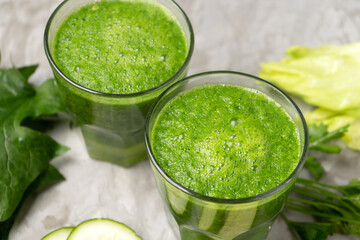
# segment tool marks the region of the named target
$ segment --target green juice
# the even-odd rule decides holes
[[[115,0],[89,1],[85,4],[74,0],[65,2],[55,11],[48,24],[46,32],[45,48],[61,93],[73,118],[81,128],[89,154],[93,158],[113,162],[122,166],[128,167],[145,158],[146,154],[143,135],[146,114],[154,100],[168,85],[184,77],[192,50],[192,35],[191,26],[182,24],[178,20],[187,21],[186,16],[175,17],[173,11],[181,12],[171,1],[159,4],[154,1],[134,0]]]
[[[57,32],[54,42],[54,58],[60,69],[75,82],[85,87],[99,92],[115,94],[126,94],[140,92],[156,87],[173,76],[182,66],[187,55],[187,46],[185,36],[180,26],[168,10],[156,4],[143,1],[126,1],[106,0],[87,5],[74,12],[66,19]]]
[[[153,129],[153,151],[161,166],[170,177],[182,185],[200,194],[211,197],[233,199],[252,197],[272,189],[281,183],[291,174],[298,164],[300,152],[300,141],[297,127],[288,114],[275,102],[265,95],[241,87],[228,85],[205,85],[180,94],[165,106],[159,115]]]
[[[196,85],[192,87],[174,87],[157,101],[149,121],[147,140],[150,147],[154,172],[160,192],[164,199],[174,225],[180,231],[181,239],[250,239],[257,240],[265,238],[273,222],[281,210],[295,178],[293,176],[303,155],[304,137],[299,128],[299,123],[284,107],[262,92],[256,89],[235,84],[217,84],[216,73],[210,73],[206,80],[207,73],[187,78],[182,84]],[[246,77],[232,73],[218,73],[230,78],[235,76],[241,78]],[[257,88],[266,88],[259,82],[252,83],[248,81],[245,85],[253,85]],[[208,85],[204,82],[215,82]]]

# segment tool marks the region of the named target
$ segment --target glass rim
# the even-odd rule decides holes
[[[202,200],[210,202],[228,204],[249,203],[264,199],[281,191],[300,173],[305,162],[308,153],[309,139],[307,124],[303,115],[300,109],[294,101],[283,91],[275,85],[265,80],[255,76],[245,73],[233,71],[223,71],[212,71],[195,74],[184,78],[173,84],[163,92],[159,96],[152,105],[147,115],[145,126],[145,144],[151,163],[162,176],[168,182],[173,186],[185,193]],[[275,187],[265,192],[251,197],[231,199],[211,197],[198,193],[182,185],[170,177],[163,169],[157,161],[152,150],[149,135],[149,125],[153,115],[153,113],[161,99],[170,91],[184,82],[200,76],[212,75],[216,75],[219,74],[227,74],[244,76],[261,82],[268,85],[276,90],[285,97],[285,99],[289,101],[295,109],[298,114],[299,114],[304,132],[304,142],[301,155],[298,164],[291,174],[281,183]]]
[[[144,95],[150,93],[154,92],[160,89],[176,80],[186,69],[190,62],[193,53],[194,47],[194,33],[193,28],[190,21],[188,17],[181,7],[173,0],[166,0],[172,3],[179,9],[185,20],[187,26],[190,33],[190,39],[189,46],[186,58],[184,62],[177,72],[168,79],[155,87],[138,92],[126,94],[121,94],[107,93],[94,90],[83,86],[79,84],[74,81],[69,77],[63,73],[55,62],[52,56],[48,42],[49,38],[50,27],[51,27],[53,20],[61,8],[66,4],[73,0],[65,0],[59,4],[53,12],[48,20],[45,28],[43,42],[44,46],[45,54],[50,64],[55,71],[64,79],[70,84],[75,87],[86,92],[102,96],[113,97],[135,97]]]

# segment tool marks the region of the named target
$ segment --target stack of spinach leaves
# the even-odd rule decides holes
[[[46,117],[65,111],[65,107],[60,98],[58,90],[52,78],[37,88],[28,83],[28,79],[37,68],[37,65],[20,68],[0,69],[0,239],[4,240],[8,239],[10,230],[14,223],[15,218],[26,198],[30,195],[40,190],[51,183],[65,179],[56,168],[49,164],[50,160],[60,155],[68,150],[68,148],[59,144],[43,132],[47,128],[43,128],[50,125],[52,119]]]

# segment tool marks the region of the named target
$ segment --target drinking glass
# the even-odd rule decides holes
[[[194,36],[191,24],[188,18],[181,8],[173,0],[148,0],[164,7],[169,10],[179,23],[185,34],[188,48],[186,60],[173,76],[156,87],[140,92],[128,94],[112,94],[96,91],[82,86],[74,81],[68,76],[66,76],[54,61],[54,50],[53,46],[55,34],[64,19],[76,9],[95,1],[93,0],[66,0],[59,5],[51,16],[47,24],[44,36],[44,46],[46,55],[54,74],[57,85],[64,100],[71,116],[75,123],[80,126],[87,150],[91,158],[112,162],[124,167],[129,167],[146,158],[146,151],[143,134],[146,115],[151,105],[156,98],[162,92],[173,83],[183,78],[186,74],[193,51],[194,45]]]
[[[179,239],[188,240],[204,239],[227,240],[239,239],[254,240],[265,239],[274,221],[283,208],[286,199],[296,179],[304,164],[308,150],[308,134],[306,122],[299,108],[284,92],[272,84],[259,78],[244,73],[225,71],[203,73],[188,77],[174,84],[160,95],[151,108],[147,117],[145,130],[146,146],[158,189],[165,204],[169,222]],[[227,84],[236,85],[256,90],[267,95],[285,109],[296,125],[300,133],[301,152],[297,166],[293,172],[279,185],[268,191],[252,197],[236,199],[226,199],[204,196],[185,187],[169,177],[159,164],[153,153],[152,143],[153,127],[158,115],[166,104],[179,94],[190,89],[205,84]]]

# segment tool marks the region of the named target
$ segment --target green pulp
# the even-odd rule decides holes
[[[156,87],[171,78],[183,65],[187,55],[187,47],[185,35],[175,17],[166,9],[157,4],[139,0],[135,1],[117,0],[105,0],[86,5],[70,14],[60,26],[54,39],[54,60],[63,73],[73,81],[87,88],[101,92],[116,94],[126,94],[139,92]]]
[[[204,85],[181,93],[169,102],[160,112],[154,124],[152,136],[152,146],[155,157],[165,172],[174,180],[184,186],[202,195],[226,199],[236,199],[254,196],[265,192],[279,185],[293,172],[299,162],[300,146],[299,132],[294,122],[284,109],[273,100],[260,92],[237,86],[229,85]]]

